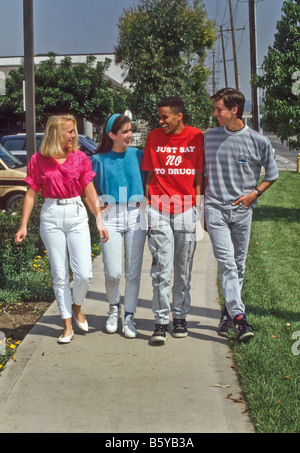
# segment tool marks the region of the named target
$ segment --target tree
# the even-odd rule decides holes
[[[282,141],[286,140],[290,149],[300,150],[300,68],[299,64],[300,60],[300,0],[286,0],[283,5],[281,19],[277,24],[277,32],[275,36],[273,47],[269,47],[268,53],[263,62],[262,68],[264,72],[263,76],[258,76],[251,82],[256,86],[265,90],[264,95],[265,110],[264,117],[264,122]]]
[[[116,111],[123,111],[127,108],[125,91],[117,92],[110,81],[106,80],[104,75],[112,60],[107,59],[103,62],[95,63],[96,57],[88,56],[85,63],[73,65],[71,57],[64,57],[58,66],[55,54],[49,52],[49,58],[42,61],[39,66],[35,66],[36,112],[37,125],[44,126],[49,115],[61,113],[71,113],[78,117],[84,118],[98,126],[102,125],[110,114]],[[24,78],[24,67],[22,66],[17,70],[10,71],[10,76],[6,81],[6,95],[0,97],[0,111],[4,113],[17,114],[20,118],[24,117],[23,106],[23,95],[22,86]]]
[[[119,30],[118,43],[115,49],[116,63],[120,64],[125,73],[125,81],[129,83],[131,90],[131,110],[139,117],[149,122],[152,127],[156,124],[157,101],[167,95],[179,95],[185,101],[191,124],[204,127],[209,123],[210,109],[209,97],[205,87],[210,71],[203,65],[207,49],[212,47],[216,39],[216,32],[214,22],[208,20],[201,0],[195,0],[192,5],[186,0],[140,0],[136,7],[125,10],[118,23]]]

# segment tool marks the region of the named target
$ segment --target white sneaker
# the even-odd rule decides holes
[[[122,331],[126,339],[127,338],[134,338],[137,336],[137,332],[135,328],[135,324],[133,315],[127,315],[125,319],[123,317],[123,324]]]
[[[107,332],[112,334],[116,332],[118,327],[118,321],[120,314],[120,307],[117,306],[119,305],[110,305],[109,317],[108,318],[105,325],[106,329]]]

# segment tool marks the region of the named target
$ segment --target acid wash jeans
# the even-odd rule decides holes
[[[102,218],[109,235],[109,240],[101,244],[104,267],[106,292],[109,304],[114,305],[120,303],[120,282],[122,273],[123,251],[123,241],[125,254],[124,261],[125,285],[124,304],[125,312],[135,313],[138,302],[143,254],[147,230],[145,214],[143,208],[132,207],[122,204],[117,204],[107,208],[103,211]]]
[[[233,209],[224,210],[216,208],[210,205],[205,205],[205,215],[207,231],[210,237],[215,257],[218,263],[219,275],[225,300],[225,304],[229,314],[232,319],[239,314],[245,313],[245,307],[241,298],[241,293],[244,277],[246,260],[250,236],[253,208],[247,208],[240,204],[237,208]]]
[[[82,305],[89,287],[90,282],[92,278],[92,266],[90,233],[87,212],[80,197],[76,197],[68,200],[45,199],[40,216],[40,233],[46,249],[51,268],[53,279],[53,286],[57,303],[62,319],[67,319],[72,317],[72,301],[77,305]],[[71,267],[73,274],[73,289],[70,288],[70,271],[69,267]],[[57,204],[66,202],[68,204]]]
[[[173,318],[181,319],[185,319],[186,315],[190,310],[191,301],[190,296],[190,288],[191,274],[194,254],[196,246],[196,228],[197,212],[195,207],[179,214],[173,215],[158,211],[150,206],[148,208],[148,244],[152,257],[152,263],[150,273],[152,278],[153,292],[152,309],[155,315],[155,320],[156,324],[168,324],[171,308],[169,300],[170,286],[172,275],[172,269],[174,264],[174,281],[172,289],[173,307]]]

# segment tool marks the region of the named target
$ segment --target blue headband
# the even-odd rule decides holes
[[[115,121],[118,116],[120,116],[120,114],[113,114],[109,119],[106,126],[106,130],[107,136],[112,130],[112,128]]]

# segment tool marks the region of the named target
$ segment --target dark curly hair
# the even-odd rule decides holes
[[[174,114],[181,113],[183,114],[183,118],[187,117],[186,116],[186,111],[184,103],[182,99],[178,96],[170,96],[163,98],[158,104],[158,108],[161,107],[169,107],[172,111]]]

